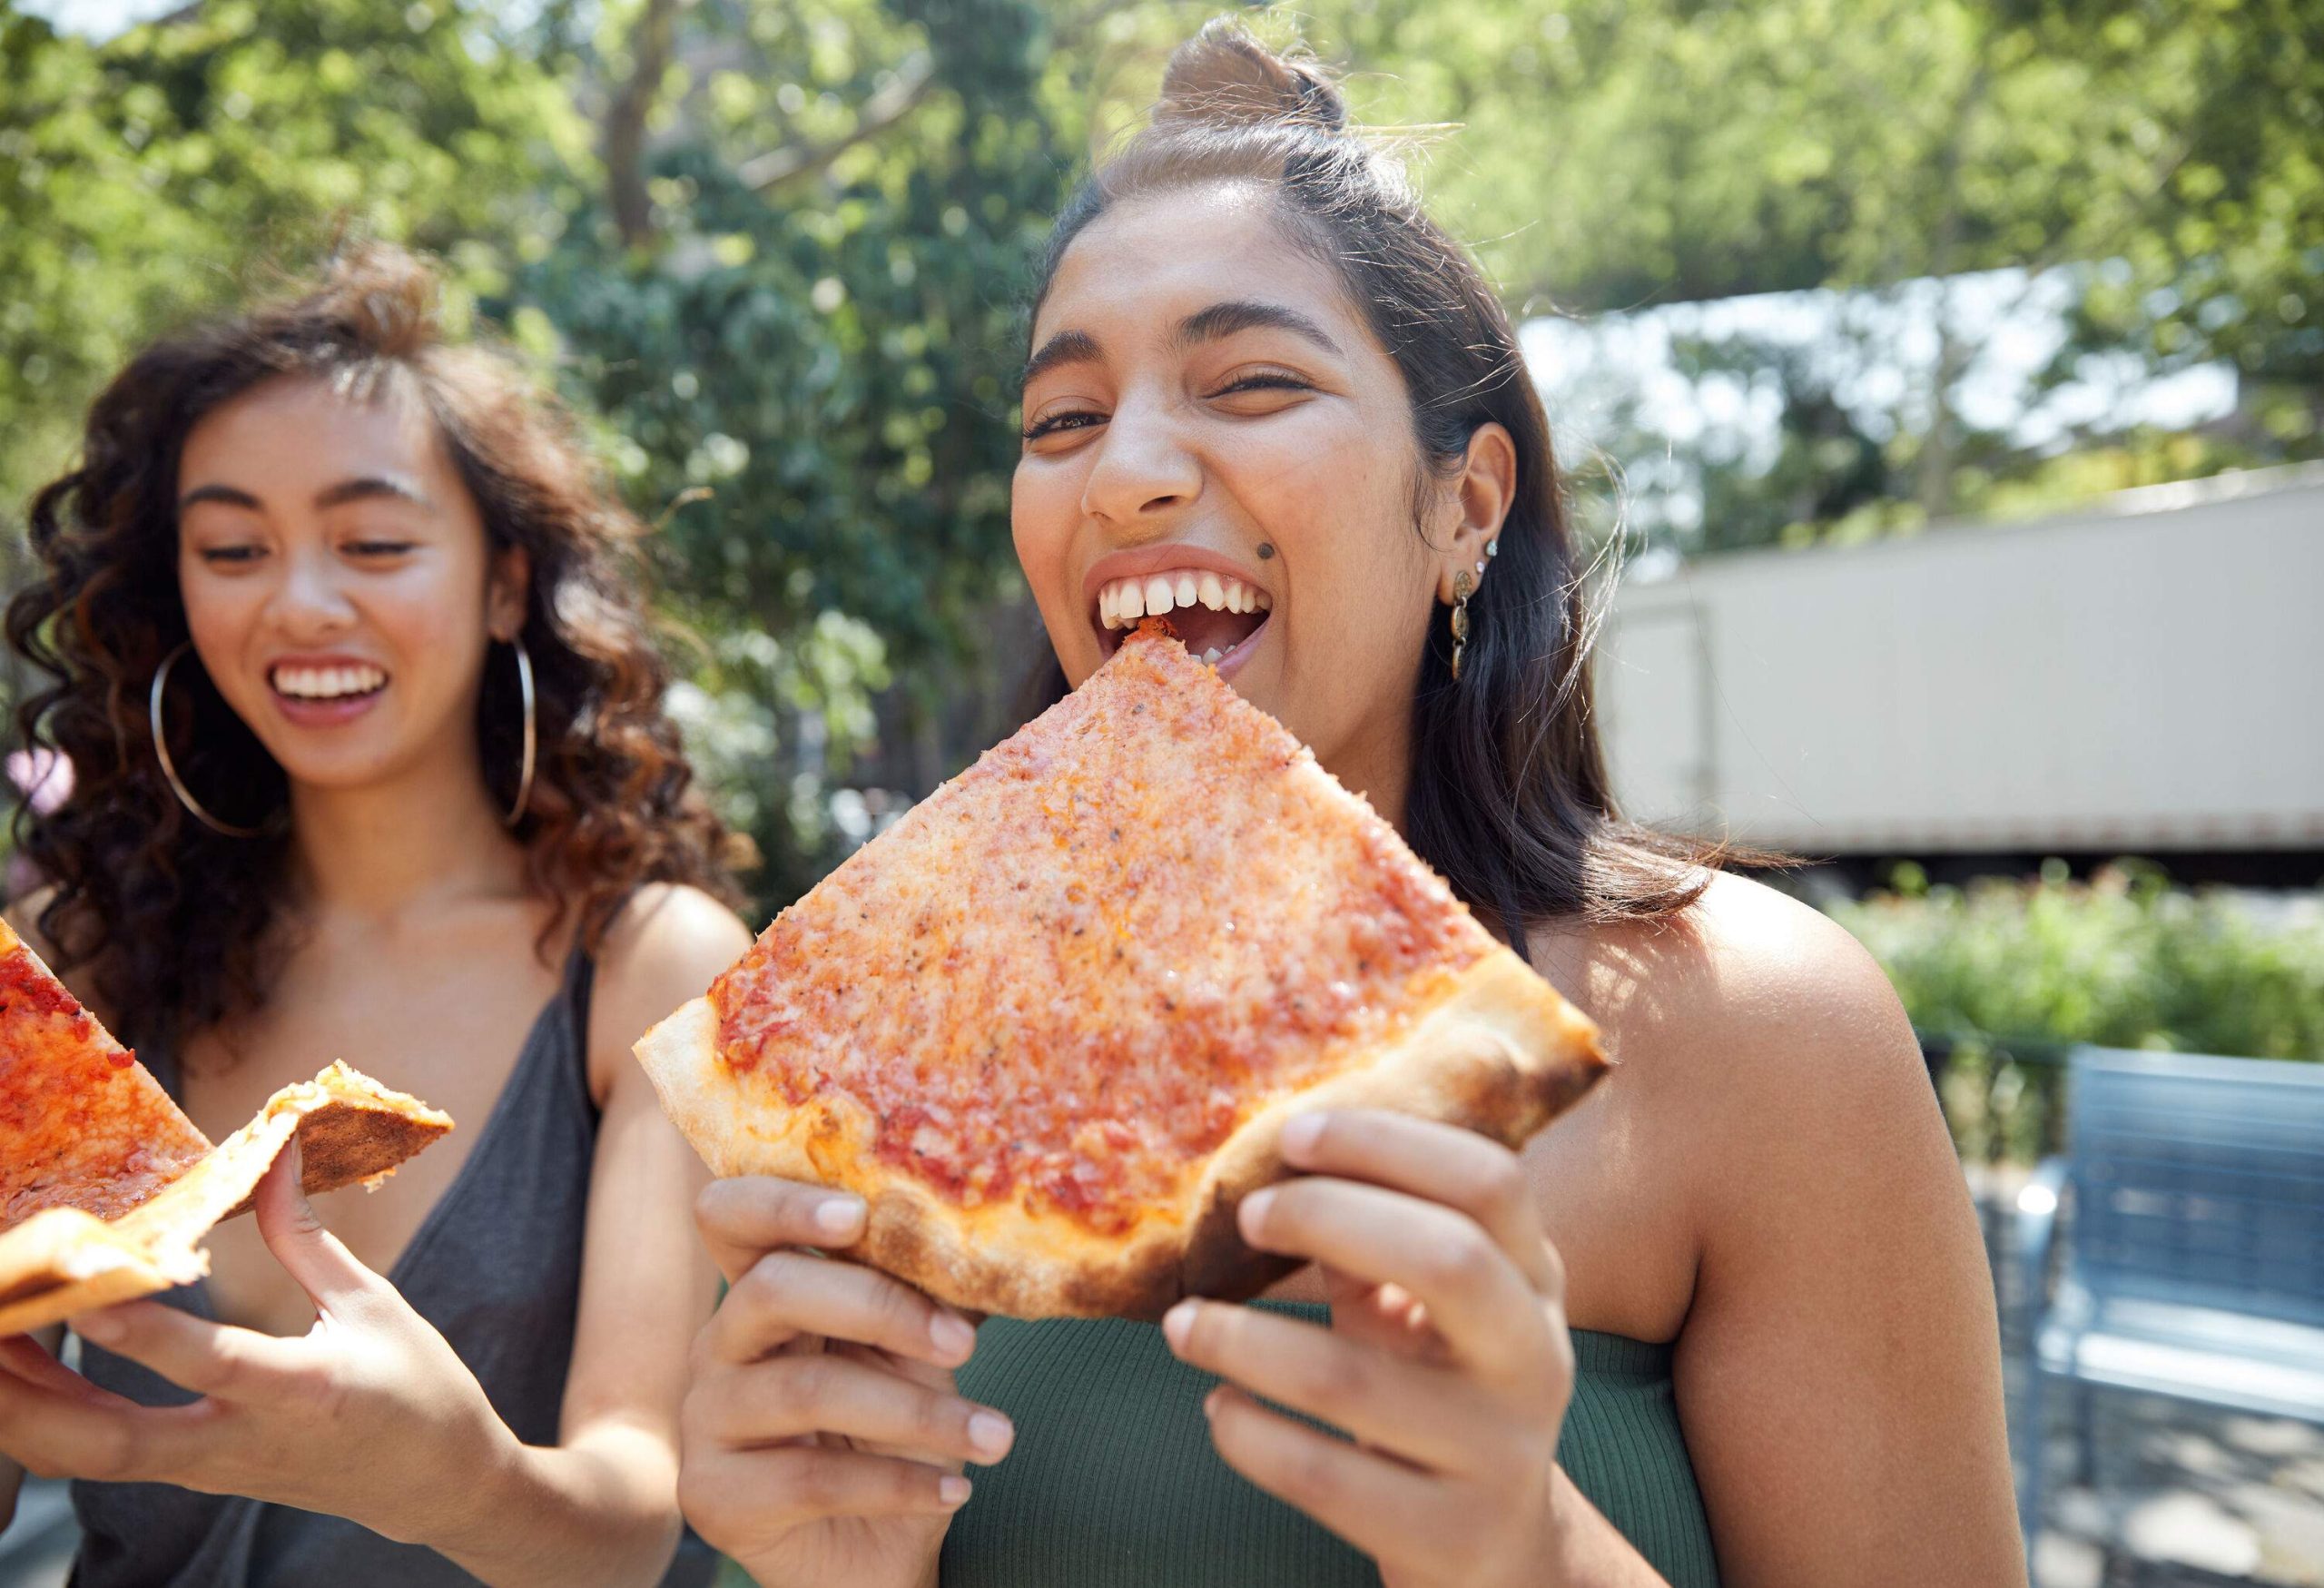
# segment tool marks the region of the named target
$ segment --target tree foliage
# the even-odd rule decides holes
[[[684,695],[723,797],[769,853],[769,902],[809,878],[879,813],[833,797],[852,755],[862,779],[917,790],[975,746],[1028,626],[1006,534],[1021,289],[1050,212],[1087,153],[1136,121],[1167,55],[1216,0],[551,0],[518,8],[477,0],[207,0],[99,44],[0,4],[0,515],[64,463],[82,407],[138,340],[309,259],[342,226],[433,247],[453,261],[461,297],[546,363],[593,420],[635,506],[661,521],[663,598],[700,633]],[[1745,6],[1674,0],[1315,0],[1252,21],[1344,68],[1359,119],[1403,129],[1437,212],[1479,248],[1519,311],[1619,327],[1624,311],[1772,291],[1822,292],[1849,306],[1813,345],[1692,315],[1669,340],[1679,379],[1773,417],[1748,443],[1715,426],[1679,436],[1650,391],[1615,397],[1597,441],[1627,472],[1645,522],[1689,549],[1892,529],[1950,512],[2020,510],[2098,488],[2317,452],[2324,395],[2324,13],[2299,0],[1769,0]],[[1994,270],[2073,288],[2032,400],[2126,358],[2154,372],[2230,360],[2243,384],[2234,421],[2187,435],[2097,412],[2034,441],[1963,400],[1981,331],[1964,307]],[[1900,363],[1879,311],[1935,291],[1925,358]],[[1555,406],[1574,377],[1553,360],[1541,367]]]
[[[165,25],[140,27],[100,47],[0,3],[0,498],[11,517],[34,486],[63,467],[85,403],[142,340],[253,285],[270,259],[299,264],[340,224],[448,252],[472,279],[489,281],[554,198],[555,178],[586,144],[569,92],[495,24],[491,7],[425,0],[397,7],[353,0],[233,0],[198,6]]]

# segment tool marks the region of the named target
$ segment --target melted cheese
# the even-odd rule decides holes
[[[209,1152],[210,1145],[146,1071],[64,987],[13,932],[0,923],[0,1228],[11,1228],[46,1208],[73,1207],[103,1219],[115,1217],[146,1201]]]
[[[1256,1110],[1393,1041],[1494,944],[1440,881],[1365,804],[1319,769],[1305,748],[1149,622],[1090,682],[914,809],[779,917],[713,989],[722,1060],[743,1086],[770,1089],[789,1106],[842,1097],[872,1120],[872,1155],[965,1210],[1009,1203],[1036,1216],[1062,1214],[1098,1234],[1121,1233],[1177,1195],[1212,1151]]]

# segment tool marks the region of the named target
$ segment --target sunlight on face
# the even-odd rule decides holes
[[[224,698],[300,786],[346,788],[399,776],[430,756],[474,756],[474,717],[491,616],[499,633],[511,632],[521,608],[505,558],[497,580],[480,515],[423,407],[391,391],[374,401],[350,401],[317,379],[272,380],[209,412],[187,435],[179,471],[179,577],[191,634],[201,660]]]
[[[1067,250],[1034,325],[1023,411],[1027,438],[1013,485],[1014,545],[1068,677],[1078,686],[1119,645],[1122,603],[1149,612],[1158,593],[1192,650],[1219,653],[1221,676],[1310,745],[1325,765],[1361,787],[1371,767],[1403,753],[1434,587],[1433,563],[1413,520],[1418,454],[1403,380],[1332,271],[1285,238],[1261,187],[1220,182],[1125,202],[1089,225]],[[1254,610],[1236,612],[1229,579],[1243,583]],[[1206,573],[1228,599],[1213,603]]]

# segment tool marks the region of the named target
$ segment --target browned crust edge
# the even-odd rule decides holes
[[[789,1110],[756,1089],[745,1092],[716,1056],[717,1016],[708,999],[695,1000],[647,1033],[635,1048],[673,1119],[716,1175],[768,1174],[857,1190],[870,1204],[866,1236],[847,1253],[962,1309],[1029,1318],[1063,1316],[1156,1317],[1184,1295],[1247,1297],[1296,1265],[1249,1249],[1235,1231],[1234,1212],[1244,1195],[1288,1176],[1275,1148],[1281,1126],[1294,1113],[1325,1108],[1382,1108],[1472,1129],[1514,1149],[1586,1093],[1606,1068],[1594,1026],[1510,951],[1496,945],[1398,1039],[1321,1083],[1278,1100],[1244,1122],[1213,1156],[1186,1200],[1190,1218],[1153,1217],[1126,1241],[1102,1240],[1063,1217],[1030,1218],[1013,1207],[962,1209],[871,1159],[869,1120],[852,1120],[827,1103]]]
[[[301,1140],[302,1188],[311,1194],[361,1180],[376,1182],[453,1127],[450,1118],[415,1099],[386,1088],[340,1062],[310,1080],[277,1091],[258,1116],[156,1195],[109,1224],[71,1208],[48,1208],[0,1235],[0,1336],[29,1332],[89,1310],[155,1293],[205,1275],[208,1261],[196,1244],[217,1222],[248,1208],[257,1183],[294,1135]]]

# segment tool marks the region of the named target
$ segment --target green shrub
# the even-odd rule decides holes
[[[2324,1061],[2324,897],[2297,896],[2263,904],[2243,896],[2175,889],[2153,869],[2127,863],[2076,883],[2053,862],[2038,882],[1988,880],[1963,888],[1925,886],[1915,867],[1900,867],[1894,891],[1826,906],[1882,963],[1925,1041],[1952,1050],[1940,1088],[1964,1158],[2024,1161],[2058,1145],[2061,1060],[2073,1043]]]

